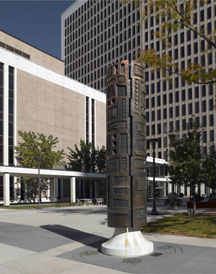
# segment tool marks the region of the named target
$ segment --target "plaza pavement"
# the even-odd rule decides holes
[[[101,243],[102,243],[112,236],[114,229],[107,226],[106,206],[75,206],[77,207],[57,208],[48,208],[40,210],[34,209],[17,210],[7,209],[0,209],[0,274],[41,273],[153,273],[216,273],[216,239],[205,239],[163,235],[155,234],[145,234],[146,239],[154,242],[154,252],[147,256],[143,256],[132,260],[104,255],[100,250]],[[161,201],[157,205],[159,215],[155,216],[149,215],[152,205],[148,202],[148,221],[181,212],[186,210],[185,206],[181,207],[178,211],[167,210]]]

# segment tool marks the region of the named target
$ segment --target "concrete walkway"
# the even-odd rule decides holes
[[[106,206],[83,206],[81,207],[55,208],[50,208],[39,210],[34,209],[16,210],[12,210],[0,209],[0,274],[20,273],[110,273],[216,273],[216,239],[204,239],[151,234],[146,234],[146,238],[154,242],[154,253],[147,256],[125,261],[123,258],[118,258],[105,255],[100,252],[100,247],[102,243],[112,236],[113,228],[107,227]],[[148,215],[148,221],[177,213],[175,211],[167,210],[162,204],[158,204],[159,216]],[[148,206],[148,212],[151,212],[151,203]],[[185,207],[179,210],[185,212]]]

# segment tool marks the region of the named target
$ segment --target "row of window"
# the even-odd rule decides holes
[[[169,131],[178,130],[186,130],[186,126],[188,122],[191,125],[193,121],[193,118],[189,118],[189,120],[185,119],[173,121],[170,121],[168,125],[167,121],[162,124],[161,123],[149,125],[146,126],[146,136],[157,135],[159,135],[163,133],[165,134],[169,132]],[[194,119],[197,126],[198,126],[201,124],[203,128],[206,128],[207,126],[207,121],[209,127],[213,127],[214,125],[214,115],[210,113],[208,121],[207,120],[207,116],[205,115],[202,116],[202,120],[200,120],[200,117],[195,117]],[[182,124],[181,129],[180,126],[180,121]],[[169,124],[169,129],[168,127]]]
[[[207,7],[205,5],[203,9],[203,1],[194,1],[194,3],[199,4],[201,5],[197,5],[197,11],[199,12],[194,12],[192,17],[191,15],[192,22],[193,24],[197,24],[198,18],[199,15],[199,21],[201,22],[212,18],[212,8],[211,6]],[[145,22],[145,29],[153,27],[155,25],[157,26],[160,22],[160,21],[163,22],[166,20],[165,17],[161,17],[159,21],[159,18],[152,16],[151,16],[148,21]],[[216,16],[216,6],[214,6],[214,16]],[[180,6],[180,10],[182,9],[183,11],[184,7],[182,3]],[[213,0],[209,0],[209,3],[207,4],[211,4]],[[169,19],[168,17],[167,19]]]
[[[109,16],[112,12],[112,14],[119,9],[119,17],[122,18],[122,16],[126,16],[137,8],[137,6],[133,4],[129,3],[127,4],[129,5],[122,5],[119,1],[111,0],[113,1],[108,0],[98,1],[91,1],[89,0],[66,19],[65,20],[65,27],[66,27],[71,23],[77,20],[77,25],[79,25],[96,15],[96,14],[100,12],[102,18],[106,17],[107,15]]]
[[[159,121],[163,119],[172,118],[175,116],[176,117],[190,115],[196,114],[202,112],[202,113],[207,111],[207,105],[205,99],[203,102],[202,100],[201,107],[199,102],[191,103],[188,104],[187,113],[186,112],[186,104],[181,105],[181,107],[179,106],[171,107],[167,108],[163,108],[163,110],[159,109],[158,108],[157,112],[154,110],[150,112],[147,111],[146,114],[146,121],[149,122]],[[209,99],[209,105],[208,110],[211,111],[214,109],[214,101],[213,99]],[[181,110],[181,115],[180,112],[180,108]],[[163,118],[162,116],[163,113]],[[156,116],[157,113],[157,117]]]
[[[180,92],[181,96],[181,102],[185,102],[186,100],[186,95],[187,93],[187,98],[189,101],[193,99],[197,99],[202,97],[206,97],[207,93],[206,92],[206,87],[205,85],[203,86],[202,87],[200,91],[198,86],[194,90],[194,95],[192,91],[193,91],[192,88],[189,88],[186,92],[184,89],[180,91],[173,92],[171,92],[168,94],[159,95],[156,97],[146,98],[146,109],[152,108],[159,107],[162,105],[172,104],[174,103],[178,103],[180,100],[179,92]],[[208,92],[209,95],[213,95],[213,89],[209,89]],[[211,105],[213,100],[214,99],[209,99],[209,105]]]

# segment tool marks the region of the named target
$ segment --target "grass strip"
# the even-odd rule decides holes
[[[193,237],[208,238],[212,238],[216,239],[216,215],[195,215],[183,214],[179,214],[174,216],[168,217],[161,219],[148,223],[146,227],[142,227],[140,231],[147,233],[157,233],[162,234],[175,235]]]

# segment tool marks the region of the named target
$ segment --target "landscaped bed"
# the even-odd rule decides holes
[[[193,237],[208,238],[212,238],[216,239],[216,215],[210,216],[183,214],[179,214],[174,216],[168,217],[155,221],[148,223],[146,227],[141,227],[141,231],[145,233],[154,233],[174,235]]]

